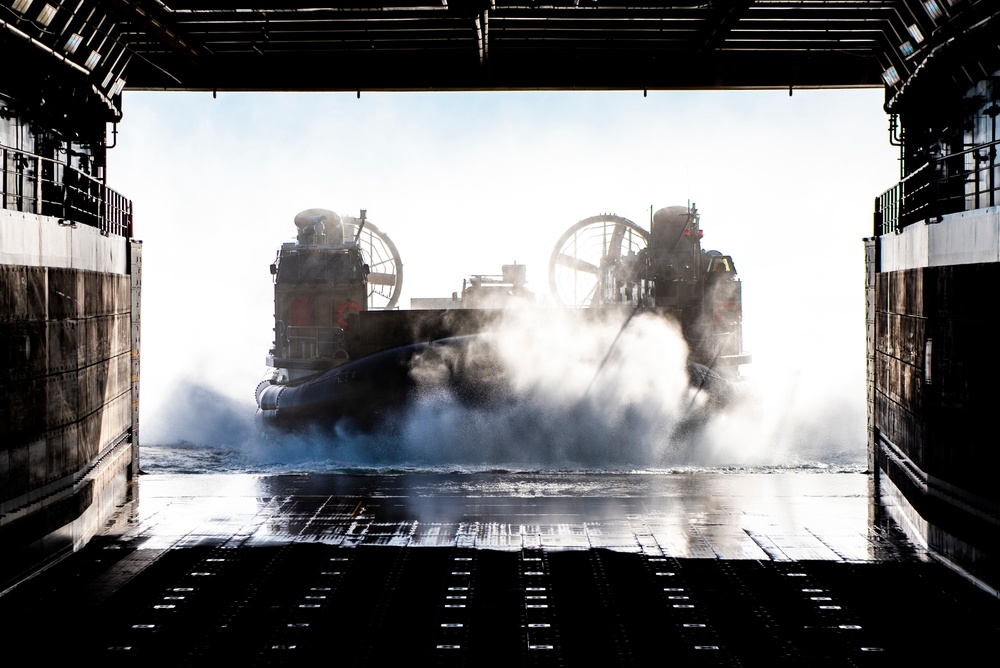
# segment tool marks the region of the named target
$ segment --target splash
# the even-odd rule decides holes
[[[847,402],[817,396],[813,402],[790,402],[771,385],[760,387],[748,382],[725,383],[726,392],[691,384],[685,341],[674,322],[646,313],[615,312],[599,317],[584,311],[539,308],[508,311],[484,336],[469,337],[465,345],[434,348],[416,358],[410,371],[418,387],[412,402],[374,431],[360,431],[347,420],[293,434],[270,434],[252,423],[253,406],[240,405],[205,387],[194,386],[147,432],[144,440],[230,454],[229,467],[244,470],[481,470],[485,469],[524,470],[544,469],[645,470],[685,467],[822,466],[864,461],[851,427],[858,420]],[[788,379],[793,393],[809,379]]]

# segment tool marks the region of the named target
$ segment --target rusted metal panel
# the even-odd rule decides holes
[[[997,380],[1000,369],[998,358],[992,351],[998,319],[997,302],[989,296],[996,285],[1000,285],[1000,264],[990,263],[914,269],[881,274],[876,279],[879,294],[887,299],[878,303],[876,315],[876,348],[872,379],[875,398],[874,427],[912,461],[924,473],[983,499],[997,500],[997,489],[991,473],[1000,462],[1000,453],[996,447],[994,416],[1000,397]]]
[[[0,479],[4,480],[3,499],[14,499],[39,485],[67,478],[80,470],[131,426],[132,348],[130,333],[130,280],[128,276],[54,267],[3,266],[0,270],[0,300],[5,308],[0,311],[0,437]]]
[[[84,285],[78,270],[59,268],[48,268],[48,288],[47,292],[48,304],[47,314],[49,319],[78,318],[83,315]]]

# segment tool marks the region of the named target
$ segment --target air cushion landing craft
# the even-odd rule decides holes
[[[492,346],[504,313],[503,294],[519,308],[525,307],[524,265],[504,266],[512,280],[496,284],[503,288],[483,301],[484,278],[472,283],[449,308],[396,311],[402,280],[402,265],[398,251],[388,236],[369,222],[363,209],[359,217],[342,217],[327,209],[309,209],[296,215],[297,241],[283,245],[270,269],[275,281],[275,342],[265,361],[270,369],[257,388],[258,418],[263,424],[286,430],[330,426],[344,419],[365,430],[389,424],[422,388],[413,367],[435,365],[434,384],[453,393],[462,402],[501,402],[512,397],[507,370]],[[616,215],[595,216],[576,223],[559,239],[550,259],[550,282],[553,295],[582,326],[609,319],[625,327],[636,312],[651,313],[677,322],[689,347],[688,384],[708,399],[703,403],[709,410],[727,405],[741,394],[736,370],[751,359],[742,349],[740,285],[731,256],[701,249],[700,217],[694,207],[669,207],[655,213],[650,232]]]
[[[627,308],[660,314],[678,322],[690,349],[690,360],[732,379],[736,379],[740,365],[750,364],[751,356],[742,349],[742,288],[732,257],[715,250],[702,250],[703,231],[696,206],[663,207],[653,214],[650,232],[621,215],[605,214],[586,218],[569,228],[556,243],[550,258],[549,275],[551,292],[563,305],[605,309]]]

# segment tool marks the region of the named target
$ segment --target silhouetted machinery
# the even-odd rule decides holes
[[[343,415],[372,423],[383,410],[389,410],[407,397],[412,385],[408,372],[411,358],[426,346],[416,345],[395,346],[372,354],[356,343],[365,315],[394,312],[402,284],[402,264],[397,249],[388,236],[367,220],[365,209],[357,217],[341,216],[327,209],[308,209],[295,216],[298,231],[296,241],[283,244],[270,270],[274,277],[275,341],[265,360],[269,370],[257,387],[258,418],[267,424],[287,429],[299,429],[314,424],[332,424]]]
[[[502,265],[502,275],[474,275],[463,280],[463,284],[461,304],[463,308],[483,309],[490,308],[503,308],[530,305],[534,302],[534,294],[527,289],[526,266],[515,263]]]
[[[326,209],[309,209],[296,215],[297,241],[283,244],[270,270],[274,278],[275,342],[266,359],[269,370],[256,389],[259,421],[284,430],[330,428],[344,418],[363,429],[390,422],[401,413],[399,409],[413,397],[418,381],[411,372],[419,356],[440,356],[440,363],[448,367],[444,383],[464,395],[478,386],[480,368],[464,366],[462,352],[473,336],[480,333],[485,321],[473,310],[396,311],[402,280],[402,263],[393,241],[368,221],[364,209],[359,217],[343,217]],[[480,277],[470,300],[492,301],[502,289],[523,291],[523,267],[512,265],[510,286]]]
[[[286,429],[335,424],[342,416],[365,428],[391,420],[418,389],[412,368],[421,359],[437,360],[446,371],[439,379],[464,399],[500,398],[508,389],[503,375],[478,363],[479,356],[465,354],[475,341],[487,341],[507,308],[535,307],[523,264],[504,265],[504,276],[477,275],[465,282],[459,305],[402,311],[395,309],[402,281],[402,264],[393,242],[368,221],[364,209],[358,217],[342,217],[327,209],[309,209],[296,215],[297,241],[283,244],[270,270],[275,278],[275,342],[265,361],[270,369],[257,388],[258,415],[263,422]],[[651,233],[620,216],[604,215],[582,220],[564,233],[550,259],[552,293],[562,304],[613,310],[631,306],[677,318],[689,345],[688,371],[691,382],[721,405],[734,393],[725,376],[734,376],[739,364],[750,362],[741,345],[741,292],[732,259],[715,251],[701,251],[698,215],[694,208],[671,207],[655,212]]]
[[[621,216],[606,214],[584,219],[569,228],[558,241],[551,255],[549,267],[550,288],[554,299],[567,306],[602,308],[628,307],[655,311],[677,319],[689,346],[691,360],[727,375],[735,375],[740,365],[750,363],[750,355],[742,350],[742,324],[741,287],[732,258],[714,250],[702,251],[701,242],[703,234],[697,209],[693,206],[668,206],[654,213],[650,231]]]
[[[402,265],[398,251],[390,239],[367,219],[365,209],[357,217],[341,216],[327,209],[308,209],[294,217],[298,232],[296,241],[283,244],[271,269],[275,282],[275,341],[267,359],[268,366],[273,367],[275,379],[281,382],[298,379],[341,364],[349,359],[346,337],[350,315],[370,310],[391,309],[397,304],[402,283]]]

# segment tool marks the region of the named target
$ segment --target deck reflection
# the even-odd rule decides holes
[[[912,546],[882,514],[864,473],[700,471],[692,473],[523,472],[263,475],[227,474],[154,474],[141,476],[136,504],[122,513],[125,520],[55,567],[0,596],[0,610],[11,638],[33,638],[40,620],[59,632],[59,642],[45,652],[50,664],[77,661],[80,656],[153,665],[199,666],[212,664],[297,666],[334,660],[347,666],[480,665],[498,655],[518,665],[551,666],[584,665],[635,666],[668,660],[681,665],[870,666],[925,665],[927,656],[948,656],[952,663],[971,664],[990,652],[998,631],[997,600]]]
[[[333,545],[454,546],[504,550],[601,548],[679,558],[867,561],[924,558],[923,552],[880,526],[868,476],[862,473],[829,474],[804,472],[653,474],[491,472],[487,473],[411,473],[376,475],[333,474],[277,475],[151,475],[141,478],[138,508],[124,540],[140,539],[144,547],[166,548],[197,544],[245,546],[315,541]]]

